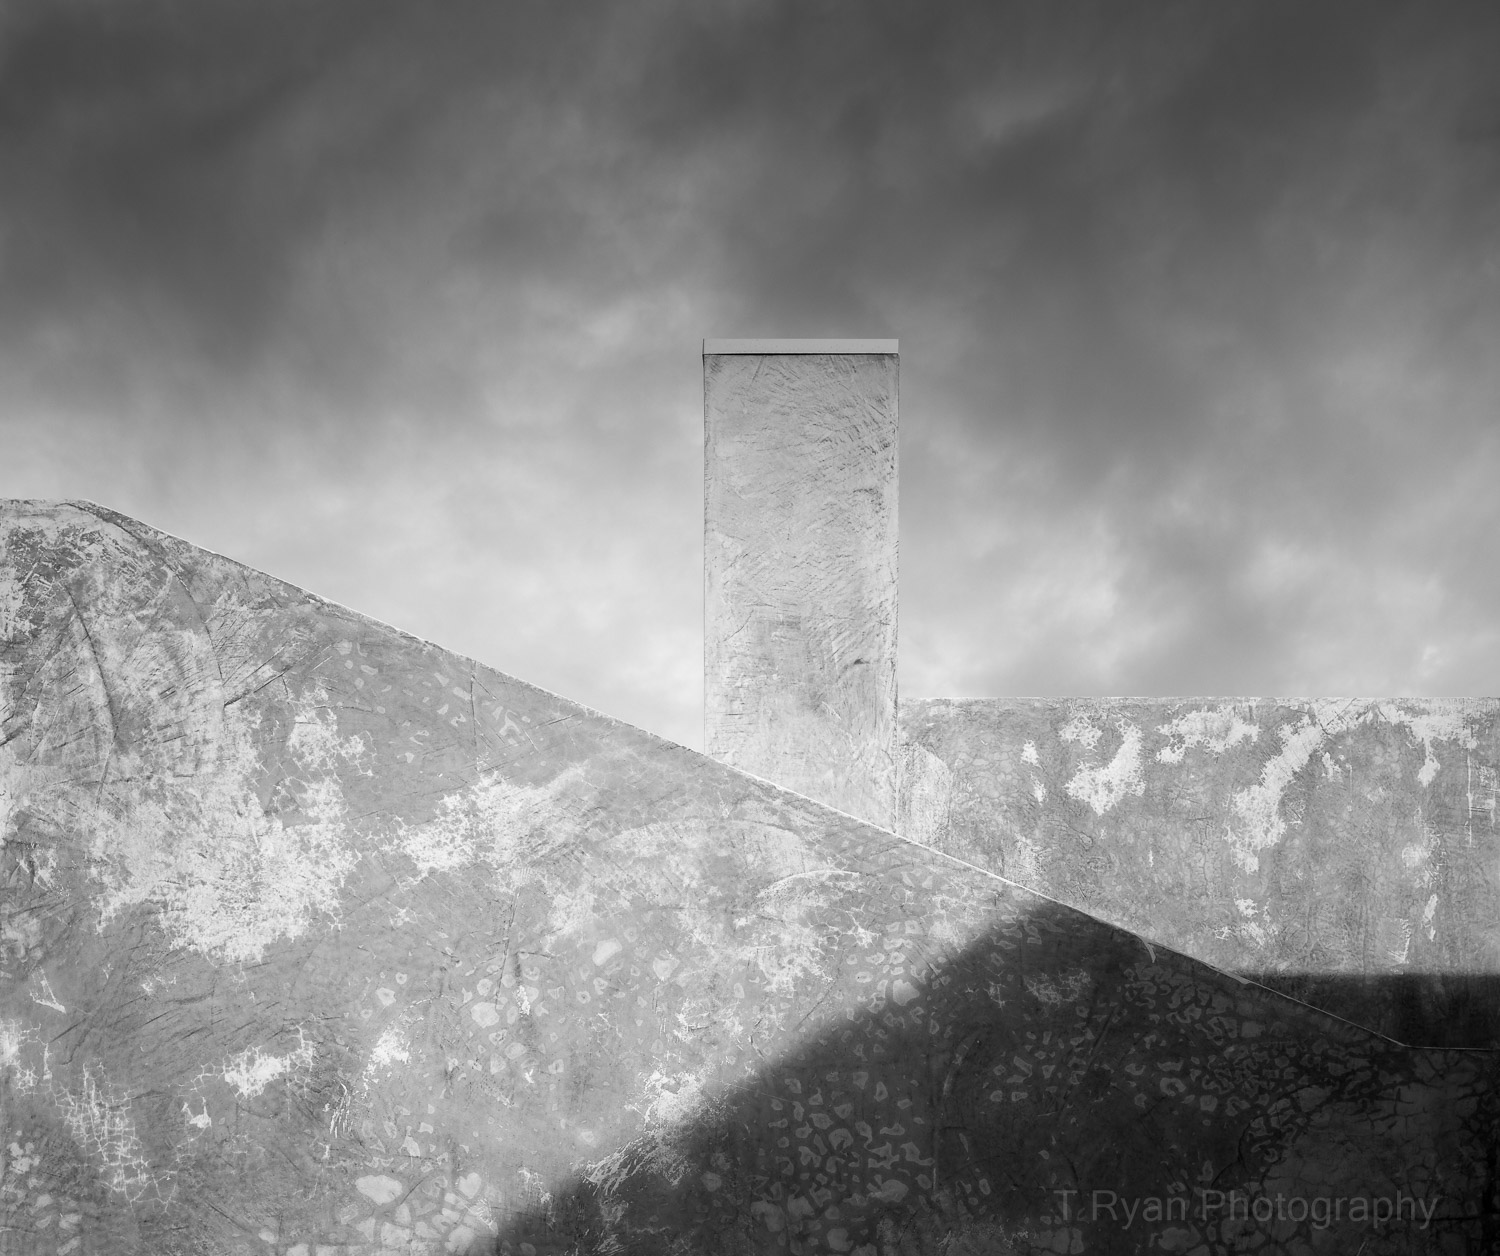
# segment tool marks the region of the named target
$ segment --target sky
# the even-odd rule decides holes
[[[1500,5],[1432,2],[994,3],[385,3],[380,0],[0,0],[0,497],[91,499],[509,673],[693,747],[702,747],[702,338],[899,337],[901,344],[901,691],[908,695],[1497,695],[1500,677]]]

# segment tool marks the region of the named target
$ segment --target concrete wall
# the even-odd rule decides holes
[[[901,824],[908,835],[1224,969],[1247,974],[1406,1041],[1476,1046],[1500,1046],[1500,703],[1493,700],[998,699],[907,701],[901,711],[906,765]]]
[[[1481,1252],[1497,1245],[1495,1053],[1407,1049],[967,866],[93,506],[0,506],[0,1228],[6,1256],[372,1256],[397,1253],[896,1253]]]
[[[822,342],[705,342],[705,746],[714,757],[888,828],[894,823],[897,785],[896,662],[897,606],[897,358],[894,342],[843,342],[840,352],[813,352]]]

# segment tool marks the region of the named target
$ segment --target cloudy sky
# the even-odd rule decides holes
[[[1500,681],[1500,7],[1491,3],[751,3],[451,3],[0,0],[0,497],[87,497],[688,745],[701,746],[701,337],[899,336],[902,347],[902,690],[908,694],[1496,694]]]

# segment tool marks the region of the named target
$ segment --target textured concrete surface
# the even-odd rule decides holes
[[[277,1253],[282,1256],[511,1251],[858,1251],[859,1256],[966,1251],[1286,1250],[1477,1251],[1496,1241],[1496,1054],[1403,1048],[925,849],[94,507],[11,505],[3,511],[0,767],[5,887],[0,1012],[0,1213],[7,1253]]]
[[[0,1229],[6,1255],[372,1256],[399,1253],[856,1253],[860,1256],[1073,1252],[1483,1252],[1499,1242],[1496,1053],[1407,1049],[899,838],[93,506],[0,505]]]
[[[902,710],[905,763],[902,829],[922,841],[1230,971],[1247,974],[1406,1041],[1448,1045],[1500,1046],[1500,703],[1494,700],[990,699],[908,701]]]
[[[894,824],[898,773],[896,703],[897,585],[897,356],[893,354],[705,353],[705,745],[713,757],[888,828]]]

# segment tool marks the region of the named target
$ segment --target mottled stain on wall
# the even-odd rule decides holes
[[[96,889],[92,902],[102,924],[136,904],[151,903],[172,944],[252,962],[275,940],[301,935],[316,916],[336,915],[338,889],[356,857],[344,844],[344,805],[330,757],[358,758],[359,738],[340,741],[323,693],[311,685],[289,713],[285,753],[294,769],[274,783],[280,796],[269,809],[254,794],[261,771],[255,745],[261,712],[227,689],[208,622],[168,566],[143,551],[128,533],[101,520],[88,535],[91,555],[62,585],[49,585],[34,561],[19,584],[10,570],[10,624],[41,634],[47,652],[35,658],[24,685],[0,713],[7,724],[27,721],[28,754],[5,760],[5,841],[24,810],[30,833],[67,834],[67,841],[35,844],[38,876],[53,876],[65,851],[76,845]],[[33,550],[21,538],[31,534],[23,518],[12,533],[22,560]],[[75,788],[80,772],[97,783],[87,794]],[[48,599],[23,597],[46,588]]]
[[[0,1224],[7,1256],[355,1256],[649,1252],[910,1253],[1208,1251],[1486,1251],[1497,1230],[1495,1053],[1408,1049],[1036,895],[995,875],[604,717],[95,507],[10,505],[0,515],[1,569],[15,575],[0,656],[0,754],[10,799],[0,863]],[[1421,1227],[1236,1226],[1219,1217],[1120,1224],[1063,1207],[1066,1191],[1190,1198],[1196,1190],[1419,1197],[1433,1209]],[[1076,772],[1035,729],[1033,771],[1064,783]],[[1119,726],[1093,711],[1092,764],[1112,763]],[[1439,736],[1437,786],[1454,766]],[[1136,716],[1146,763],[1157,741]]]
[[[1500,972],[1500,838],[1495,801],[1500,752],[1500,701],[1479,699],[977,699],[908,701],[901,712],[908,777],[902,811],[911,836],[1227,970],[1254,975],[1347,1016],[1408,1039],[1486,1046],[1500,1041],[1495,975]]]
[[[715,758],[887,828],[894,824],[898,773],[896,702],[897,586],[897,355],[893,353],[705,353],[705,723],[707,751]]]

